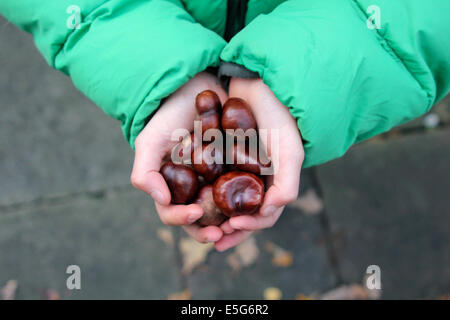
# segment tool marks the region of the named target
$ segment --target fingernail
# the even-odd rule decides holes
[[[189,215],[187,220],[188,224],[191,224],[198,220],[201,217],[197,214],[198,213]]]
[[[268,206],[264,208],[263,209],[261,213],[263,216],[267,216],[266,217],[274,214],[278,208],[274,206],[270,205],[271,206]]]
[[[153,190],[150,192],[150,196],[157,202],[161,204],[164,203],[164,199],[161,193],[157,190]]]

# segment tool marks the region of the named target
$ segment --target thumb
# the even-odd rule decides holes
[[[169,189],[163,177],[159,172],[165,151],[159,146],[151,141],[159,141],[156,139],[152,139],[147,143],[135,143],[135,155],[133,168],[131,176],[131,182],[134,187],[145,192],[153,198],[157,202],[162,205],[170,205],[171,197]]]
[[[280,208],[295,200],[297,198],[300,181],[300,172],[304,157],[302,147],[295,143],[291,145],[280,146],[279,159],[279,165],[273,177],[273,183],[266,192],[263,205],[260,212],[264,216],[268,216],[272,215]]]

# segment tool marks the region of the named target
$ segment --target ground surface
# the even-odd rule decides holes
[[[0,18],[0,211],[0,288],[10,281],[7,288],[17,299],[64,298],[151,298],[164,299],[170,297],[213,298],[261,298],[271,294],[285,299],[331,297],[366,297],[363,278],[369,265],[378,265],[381,270],[382,291],[368,296],[387,298],[437,298],[450,293],[450,171],[450,99],[433,110],[441,118],[441,127],[423,130],[424,119],[419,119],[390,133],[354,147],[343,158],[303,172],[300,200],[288,207],[275,227],[260,233],[237,249],[226,253],[218,253],[206,246],[195,246],[179,229],[164,227],[157,217],[152,200],[128,184],[133,154],[122,136],[119,125],[74,88],[69,78],[49,68],[37,52],[29,36]],[[82,270],[82,289],[69,291],[66,287],[66,267],[77,264]]]

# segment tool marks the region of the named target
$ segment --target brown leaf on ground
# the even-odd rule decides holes
[[[371,299],[372,300],[379,299],[380,295],[380,290],[371,290],[361,285],[357,284],[353,284],[346,286],[341,286],[321,295],[320,298],[322,300],[367,300]]]
[[[232,268],[232,272],[235,273],[241,270],[242,268],[242,266],[237,255],[238,254],[233,253],[231,254],[229,254],[226,258],[227,264]]]
[[[299,293],[295,296],[295,300],[313,300],[316,299],[312,296],[308,296],[301,293]]]
[[[0,289],[0,300],[14,300],[18,286],[18,282],[15,280],[9,280],[5,285],[4,287]]]
[[[60,295],[58,291],[54,289],[46,289],[43,294],[45,300],[59,300],[61,299]]]
[[[314,189],[310,189],[306,191],[304,195],[301,195],[297,200],[287,205],[290,207],[294,208],[299,209],[306,214],[316,214],[320,213],[324,206],[323,203],[322,199],[320,199]]]
[[[282,296],[282,293],[280,289],[275,287],[270,287],[265,289],[263,295],[265,300],[281,300]]]
[[[259,255],[259,250],[256,244],[256,241],[254,237],[250,237],[237,246],[234,250],[243,266],[248,266],[254,263],[257,258]]]
[[[292,253],[278,246],[273,243],[268,241],[267,243],[266,241],[265,247],[266,251],[272,254],[272,264],[278,267],[288,267],[292,265],[293,263],[293,257]]]
[[[191,273],[194,268],[202,264],[205,260],[209,252],[214,248],[214,244],[212,243],[203,244],[189,238],[184,238],[180,240],[180,249],[182,254],[183,260],[183,264],[182,271],[185,275]]]
[[[191,290],[189,289],[185,289],[184,291],[173,293],[168,296],[168,300],[190,300],[192,295]]]
[[[250,237],[240,244],[235,248],[233,253],[227,256],[226,260],[233,270],[233,272],[237,272],[243,267],[249,266],[255,262],[259,255],[259,250],[257,246],[256,241],[254,237]]]
[[[173,247],[175,242],[174,239],[174,237],[172,232],[169,228],[163,227],[161,227],[157,229],[157,234],[160,239],[165,243],[171,247]]]

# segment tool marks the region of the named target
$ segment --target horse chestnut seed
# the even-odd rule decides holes
[[[174,204],[185,204],[189,203],[195,196],[197,192],[199,183],[198,178],[196,174],[193,169],[188,166],[180,164],[176,164],[169,162],[162,166],[160,171],[166,182],[168,186],[171,193],[171,202]]]
[[[238,169],[243,171],[250,172],[256,174],[261,174],[264,168],[270,168],[271,163],[263,164],[260,160],[260,158],[258,154],[258,150],[254,150],[250,151],[248,146],[242,146],[236,143],[235,143],[233,148],[232,148],[226,152],[232,152],[233,166]]]
[[[203,144],[201,149],[197,148],[192,154],[192,164],[194,169],[197,173],[205,178],[206,182],[211,183],[220,175],[223,173],[224,169],[223,159],[223,155],[222,151],[218,148],[214,148],[214,145]],[[220,159],[221,161],[216,161],[216,159]]]
[[[209,225],[217,226],[224,222],[227,218],[216,205],[213,199],[213,195],[212,191],[213,189],[212,185],[206,185],[200,190],[197,198],[194,203],[198,204],[202,207],[203,211],[203,215],[200,219],[195,222],[202,227],[211,226]]]
[[[249,129],[256,129],[257,125],[249,106],[243,99],[237,98],[229,98],[225,103],[223,107],[222,114],[221,125],[224,130],[229,129],[237,130],[238,129],[242,129],[245,131]]]
[[[248,214],[252,214],[256,212],[262,204],[264,196],[264,184],[262,180],[252,173],[237,171],[232,171],[220,176],[213,185],[213,198],[216,204],[226,216],[230,217],[238,215]]]
[[[213,91],[209,90],[206,90],[197,95],[196,100],[196,108],[199,118],[202,122],[202,133],[211,128],[217,129],[220,128],[221,103],[217,94]]]

